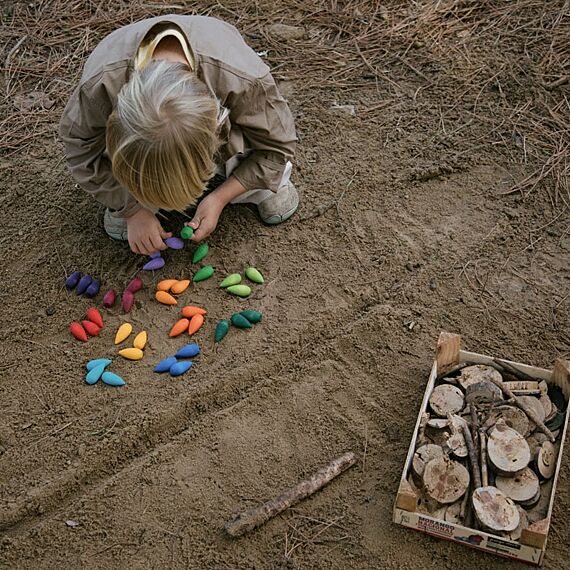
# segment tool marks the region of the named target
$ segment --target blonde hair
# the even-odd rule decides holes
[[[203,193],[215,169],[214,154],[219,146],[217,129],[228,113],[209,92],[205,84],[184,64],[155,60],[133,75],[120,91],[117,104],[107,122],[107,149],[111,160],[113,175],[118,182],[127,188],[138,201],[149,207],[181,211],[194,204]]]

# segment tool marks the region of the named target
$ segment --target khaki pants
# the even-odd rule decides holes
[[[230,202],[233,204],[251,204],[258,205],[266,199],[275,194],[270,189],[254,189],[245,192]],[[251,151],[247,151],[246,153],[233,156],[223,165],[217,166],[215,173],[220,174],[228,178],[237,167],[241,161],[248,156]],[[279,188],[286,186],[289,182],[292,170],[292,164],[288,160],[280,183]]]

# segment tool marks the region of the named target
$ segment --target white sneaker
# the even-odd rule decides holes
[[[127,224],[126,219],[117,216],[115,212],[113,212],[107,208],[104,214],[104,228],[107,234],[113,239],[121,241],[125,241],[128,239]]]
[[[296,188],[292,182],[289,182],[283,186],[275,193],[258,204],[258,212],[263,222],[267,224],[274,225],[284,222],[292,216],[298,208],[299,202],[299,195]]]

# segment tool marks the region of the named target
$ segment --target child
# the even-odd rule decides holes
[[[79,85],[71,96],[60,122],[60,134],[64,142],[67,161],[72,174],[81,187],[106,206],[103,225],[110,238],[128,240],[133,252],[147,255],[166,248],[163,238],[169,237],[155,215],[159,209],[183,211],[198,201],[214,173],[226,177],[222,184],[202,198],[189,225],[194,228],[193,240],[202,241],[215,229],[222,209],[229,203],[254,203],[264,223],[276,224],[286,220],[296,211],[299,201],[297,191],[289,179],[296,138],[292,114],[278,91],[267,66],[244,41],[234,27],[211,17],[173,15],[148,19],[120,28],[103,39],[87,60]]]

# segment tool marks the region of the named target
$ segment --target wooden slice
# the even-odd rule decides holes
[[[465,392],[465,399],[468,404],[479,405],[486,403],[490,403],[504,399],[503,398],[502,391],[498,386],[488,381],[480,381],[468,385]]]
[[[487,446],[488,458],[499,474],[506,476],[513,476],[519,473],[528,466],[531,458],[529,445],[521,434],[515,430],[507,426],[504,421],[500,420],[495,425],[489,437]]]
[[[559,429],[563,426],[565,418],[565,412],[562,412],[558,411],[555,417],[550,420],[547,427],[552,431],[558,430]]]
[[[427,423],[427,426],[437,429],[442,429],[447,428],[449,424],[447,419],[441,418],[432,418],[434,419],[430,419]]]
[[[428,426],[425,431],[425,435],[429,442],[439,446],[444,446],[451,435],[450,429],[432,428]]]
[[[430,405],[435,414],[441,417],[447,417],[448,414],[454,414],[460,411],[464,405],[464,398],[460,389],[455,386],[448,384],[444,384],[436,387],[433,391],[429,400]]]
[[[545,411],[538,398],[533,396],[521,396],[517,399],[529,408],[534,411],[538,419],[543,422],[545,418]]]
[[[517,504],[517,509],[519,514],[520,520],[519,524],[515,530],[507,533],[501,534],[506,538],[513,541],[519,541],[522,534],[522,530],[528,528],[529,524],[528,517],[526,511]]]
[[[550,414],[546,416],[545,420],[545,424],[549,427],[548,424],[552,422],[556,417],[558,415],[559,411],[555,403],[551,401],[551,407]]]
[[[470,479],[469,473],[465,467],[459,463],[448,458],[442,457],[431,461],[426,465],[423,476],[424,488],[427,496],[441,503],[446,504],[455,502],[464,495],[468,488]]]
[[[520,517],[519,512],[514,502],[495,487],[489,486],[475,489],[473,493],[472,500],[474,511],[477,518],[481,525],[488,529],[498,532],[510,532],[515,530],[518,526],[520,522]]]
[[[532,469],[526,467],[521,473],[511,477],[497,476],[495,482],[495,486],[507,496],[516,502],[520,502],[529,501],[533,499],[539,491],[539,479]]]
[[[553,404],[548,395],[544,394],[539,397],[539,402],[543,408],[545,417],[544,421],[551,416],[553,407]]]
[[[465,391],[469,385],[484,381],[491,382],[491,377],[496,381],[502,382],[502,376],[495,368],[485,365],[475,365],[464,368],[461,373],[457,378],[459,384]]]
[[[492,427],[500,420],[504,421],[506,425],[524,436],[528,435],[530,432],[530,421],[524,412],[520,409],[513,406],[501,406],[492,411],[484,425],[485,430]]]
[[[463,522],[461,515],[462,501],[460,500],[453,503],[447,507],[445,512],[444,519],[446,522],[454,524],[462,524]]]
[[[544,479],[548,479],[552,478],[556,470],[557,454],[555,447],[550,441],[545,441],[540,448],[536,460],[537,469],[540,475]]]
[[[444,451],[439,445],[431,444],[421,446],[417,449],[413,457],[412,464],[413,473],[421,480],[427,463],[433,459],[439,458],[444,456]]]
[[[538,452],[543,443],[548,440],[547,436],[540,432],[536,432],[526,438],[527,443],[528,443],[531,455],[531,459],[535,460],[538,454]]]
[[[532,498],[527,501],[522,501],[518,503],[520,506],[526,509],[529,509],[533,507],[538,503],[541,498],[541,495],[542,491],[540,485],[536,493]]]
[[[452,415],[448,421],[451,431],[451,435],[445,444],[454,455],[460,458],[465,458],[468,454],[468,448],[465,439],[463,429],[463,425],[467,425],[467,422],[461,417],[457,415]]]
[[[541,485],[540,490],[540,496],[537,502],[531,508],[527,509],[527,514],[530,524],[533,524],[543,519],[547,516],[550,504],[553,484],[553,480],[552,479]]]

